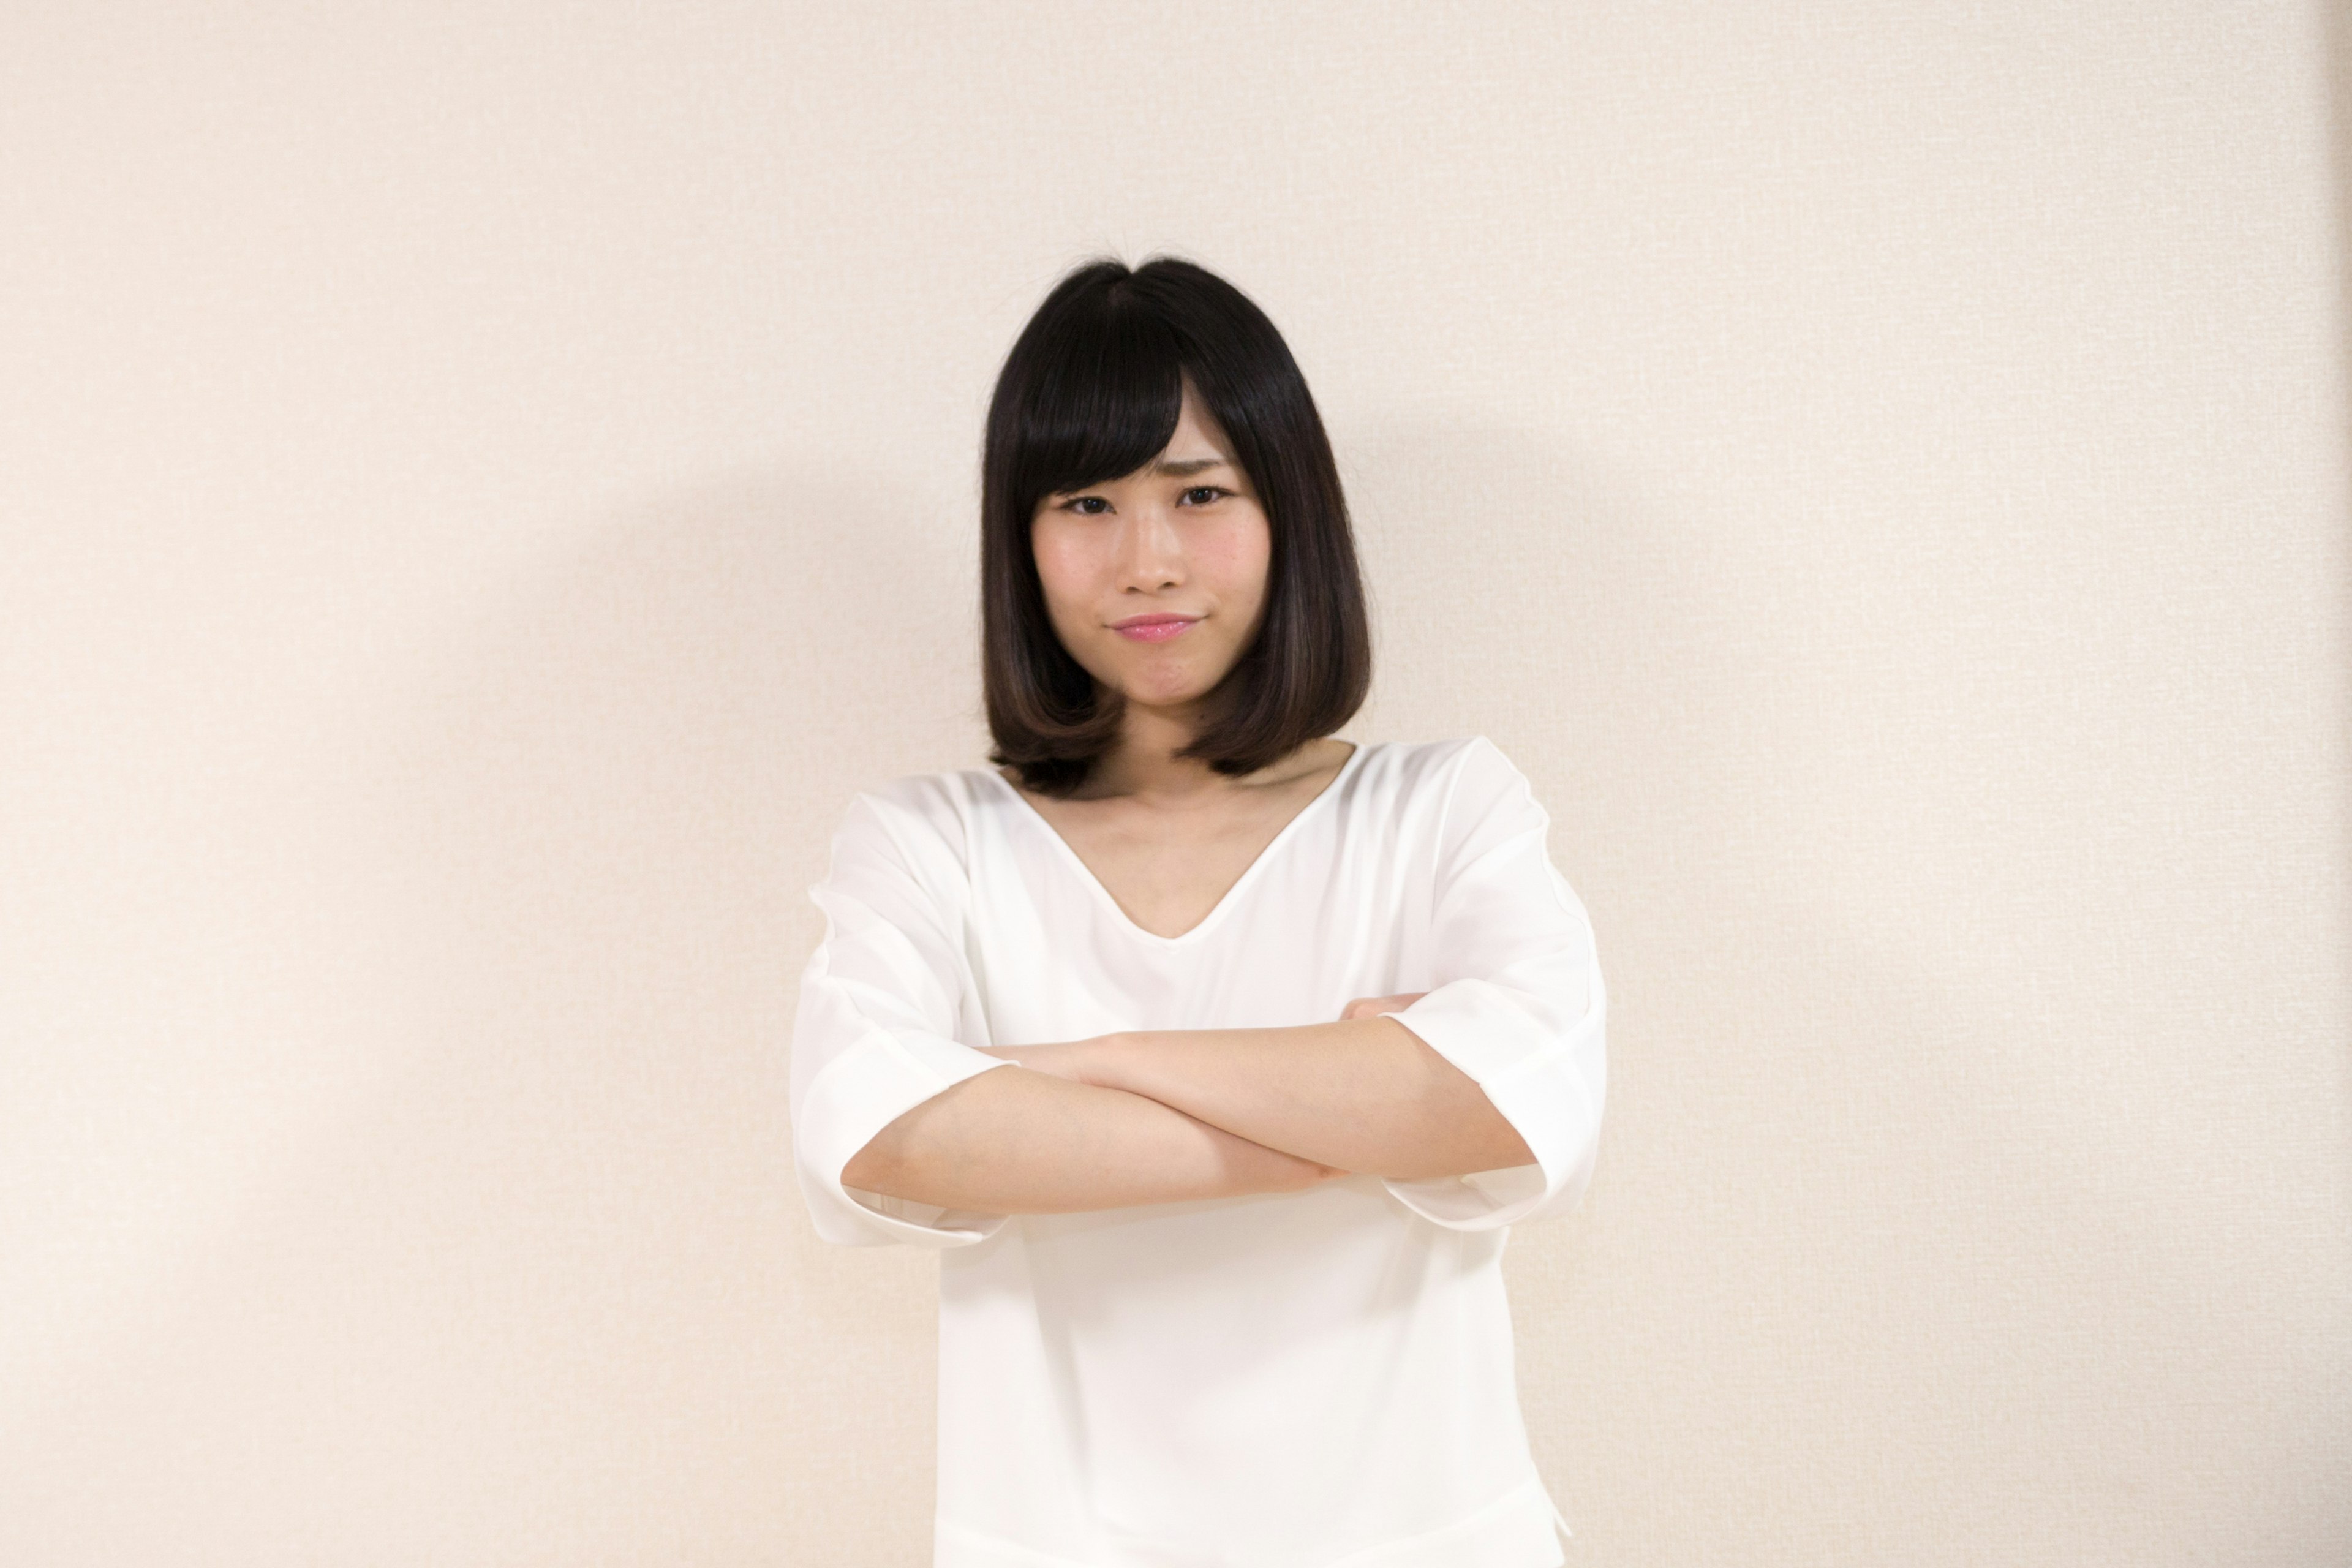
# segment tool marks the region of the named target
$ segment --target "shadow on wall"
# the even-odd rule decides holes
[[[820,924],[803,890],[821,873],[831,821],[868,775],[928,766],[940,739],[973,722],[970,543],[926,524],[914,506],[876,503],[889,489],[782,474],[669,500],[591,535],[486,594],[477,625],[446,639],[396,752],[418,790],[400,841],[427,880],[415,970],[460,981],[446,1024],[451,1039],[512,1041],[518,1073],[581,1075],[610,1089],[641,1078],[635,1117],[687,1087],[736,1118],[748,1174],[787,1219],[782,1091],[793,982]],[[778,1092],[755,1109],[740,1099],[751,1082]],[[650,1221],[677,1196],[642,1191]],[[609,1171],[611,1161],[583,1146],[583,1160]],[[518,1161],[545,1157],[515,1142]],[[607,1054],[592,1070],[580,1052]]]
[[[2345,432],[2347,462],[2352,462],[2352,8],[2337,0],[2322,0],[2319,7],[2327,54],[2331,143],[2330,150],[2337,279],[2338,345],[2346,405],[2337,411],[2338,429]],[[2339,803],[2343,816],[2337,842],[2352,842],[2352,774],[2347,775]],[[2352,952],[2345,955],[2344,994],[2352,994]],[[2352,472],[2343,480],[2347,507],[2352,507]],[[2347,574],[2343,603],[2352,604],[2352,574]],[[2352,733],[2352,709],[2341,716],[2345,731]],[[2352,1195],[2352,1167],[2344,1173],[2348,1195]],[[2347,904],[2346,926],[2352,927],[2352,904]],[[2352,1101],[2352,1079],[2344,1085],[2347,1101]],[[2352,515],[2340,520],[2347,531],[2352,531]]]
[[[1515,1235],[1507,1255],[1530,1438],[1573,1519],[1578,1497],[1614,1499],[1598,1552],[1675,1536],[1677,1520],[1641,1515],[1642,1499],[1706,1495],[1734,1512],[1766,1518],[1810,1463],[1866,1475],[1904,1449],[1924,1475],[1948,1460],[1945,1434],[1983,1415],[2014,1348],[1949,1288],[1954,1270],[1997,1267],[2002,1238],[1956,1233],[1955,1216],[1991,1212],[2001,1184],[1984,1152],[2015,1138],[1967,1114],[1994,1114],[1982,1042],[1946,1048],[1956,1033],[2000,1026],[1945,1007],[1950,977],[1916,973],[1916,945],[1868,939],[1869,909],[1842,900],[1833,877],[1809,875],[1818,848],[1780,832],[1899,752],[1906,737],[1853,722],[1821,685],[1843,668],[1842,603],[1812,556],[1749,520],[1645,498],[1589,452],[1561,451],[1549,433],[1399,423],[1348,432],[1349,481],[1377,603],[1380,732],[1423,738],[1486,731],[1522,767],[1551,813],[1551,853],[1593,917],[1612,995],[1610,1098],[1594,1186],[1576,1215]],[[1901,1530],[1909,1502],[1886,1493],[1846,1499],[1859,1529]],[[1921,1419],[1895,1429],[1850,1417],[1908,1388]],[[1622,1402],[1636,1384],[1646,1408],[1628,1422]]]
[[[1704,1495],[1730,1517],[1769,1518],[1791,1495],[1832,1487],[1855,1554],[1916,1531],[1916,1497],[1958,1467],[2004,1519],[2049,1521],[2053,1489],[2113,1488],[2113,1458],[2079,1442],[2116,1382],[2188,1393],[2232,1374],[2180,1298],[2209,1269],[2199,1237],[2232,1224],[2230,1196],[2173,1181],[2182,1155],[2275,1129],[2277,1084],[2194,1081],[2145,1042],[2178,1040],[2189,978],[2101,963],[2110,910],[2163,910],[2198,869],[2145,855],[2146,799],[2105,791],[2110,756],[2152,761],[2195,799],[2222,795],[2235,763],[2190,761],[2196,736],[2148,723],[2166,694],[2131,692],[2132,644],[2104,630],[2146,610],[2161,579],[2116,586],[2093,540],[1977,531],[1967,514],[1906,515],[1896,491],[1810,500],[1647,497],[1593,457],[1528,431],[1396,423],[1346,432],[1347,475],[1376,593],[1381,686],[1367,732],[1419,737],[1488,732],[1527,772],[1552,814],[1551,852],[1594,918],[1612,997],[1610,1101],[1594,1187],[1577,1215],[1515,1236],[1508,1255],[1530,1437],[1571,1520],[1580,1496],[1612,1499],[1598,1552],[1677,1538],[1673,1499]],[[2242,1229],[2242,1261],[2299,1291],[2288,1311],[2324,1319],[2305,1238],[2287,1222]],[[2149,1459],[2201,1487],[2232,1480],[2210,1432],[2162,1440]],[[2316,1394],[2273,1426],[2321,1431],[2335,1420]],[[2221,840],[2194,849],[2213,886],[2245,847]],[[2120,1145],[2096,1135],[2110,1121],[2153,1136]],[[2192,1527],[2158,1510],[2149,1530]]]
[[[822,872],[831,822],[868,773],[911,770],[973,724],[970,546],[881,484],[774,472],[640,508],[467,590],[468,620],[434,634],[423,665],[388,673],[399,711],[355,736],[375,815],[366,829],[385,942],[378,1005],[394,1013],[380,1080],[303,1177],[284,1182],[269,1229],[289,1238],[349,1234],[348,1253],[289,1283],[331,1356],[378,1346],[405,1364],[361,1378],[378,1461],[406,1476],[444,1475],[456,1518],[476,1499],[481,1531],[520,1528],[498,1501],[578,1471],[629,1477],[609,1493],[610,1521],[581,1516],[573,1540],[618,1542],[650,1521],[711,1520],[706,1542],[772,1536],[834,1485],[806,1465],[808,1426],[894,1360],[929,1349],[930,1309],[910,1279],[927,1260],[823,1249],[808,1232],[790,1166],[787,1052],[794,981],[822,923],[803,891]],[[928,1409],[892,1441],[928,1453]],[[790,1459],[798,1514],[774,1482]],[[792,1345],[802,1338],[834,1348],[820,1363]],[[753,1497],[777,1517],[745,1521]]]

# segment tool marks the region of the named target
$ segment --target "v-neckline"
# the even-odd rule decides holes
[[[1169,936],[1144,929],[1131,918],[1062,834],[1012,783],[990,767],[974,770],[999,785],[1044,832],[1104,907],[1107,914],[1122,929],[1145,941],[1171,948],[1190,943],[1213,928],[1302,824],[1340,789],[1367,752],[1367,742],[1349,742],[1352,750],[1332,780],[1286,823],[1198,923],[1175,936]]]

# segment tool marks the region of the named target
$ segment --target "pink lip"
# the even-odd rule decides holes
[[[1199,618],[1165,615],[1151,615],[1134,617],[1118,624],[1113,628],[1130,639],[1155,642],[1163,642],[1180,635]]]

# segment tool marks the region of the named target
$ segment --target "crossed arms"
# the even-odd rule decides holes
[[[1071,1212],[1304,1188],[1354,1172],[1407,1181],[1527,1164],[1535,1160],[1526,1142],[1475,1081],[1390,1015],[1418,999],[1411,994],[1356,1000],[1337,1022],[1267,1028],[1136,1031],[1030,1047],[982,1047],[1029,1070],[980,1072],[918,1104],[883,1128],[841,1172],[845,1185],[945,1207],[1003,1214]]]

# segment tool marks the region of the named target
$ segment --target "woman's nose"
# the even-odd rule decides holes
[[[1121,530],[1118,548],[1118,567],[1125,584],[1155,587],[1182,581],[1184,571],[1181,535],[1164,508],[1149,508],[1133,514]]]

